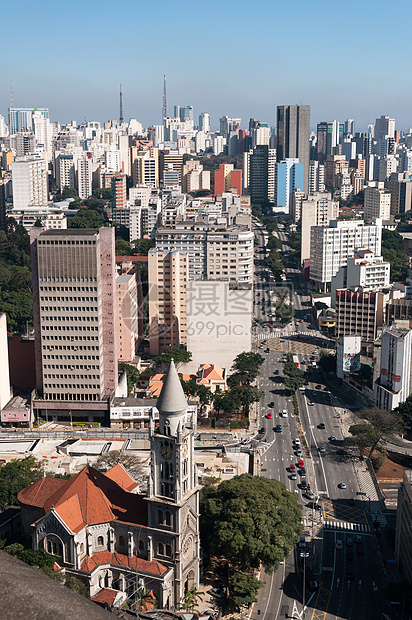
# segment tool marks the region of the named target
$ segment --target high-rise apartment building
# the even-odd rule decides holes
[[[215,182],[214,193],[215,197],[225,192],[234,189],[238,195],[242,194],[242,170],[235,170],[233,164],[220,164],[218,170],[214,172],[215,178]]]
[[[155,188],[159,188],[159,165],[158,148],[150,148],[149,150],[141,151],[137,151],[135,159],[132,162],[132,179],[135,178],[135,182],[133,181],[135,185],[146,185]],[[133,167],[135,170],[133,173]]]
[[[317,226],[311,226],[310,249],[310,278],[318,290],[326,291],[330,286],[332,279],[337,273],[340,267],[346,265],[348,258],[353,257],[356,251],[362,249],[371,249],[375,256],[381,256],[382,220],[377,220],[367,226],[363,221],[331,221],[329,227]]]
[[[391,213],[391,192],[382,188],[376,187],[366,187],[364,191],[364,217],[367,219],[379,218],[383,220],[389,220]]]
[[[387,135],[390,139],[395,137],[395,119],[392,119],[387,116],[382,116],[379,118],[377,118],[375,122],[374,135],[375,140],[379,140],[385,138]]]
[[[114,209],[118,209],[125,208],[127,203],[127,194],[126,175],[122,173],[116,173],[112,178],[112,201]]]
[[[406,213],[408,211],[412,209],[412,178],[408,172],[402,173],[392,173],[389,178],[385,182],[385,187],[391,194],[391,216],[392,218],[398,214]]]
[[[118,324],[118,352],[119,360],[126,362],[132,362],[135,358],[139,341],[139,297],[138,284],[136,276],[136,272],[134,268],[124,271],[116,277],[116,293]]]
[[[33,119],[33,113],[36,111],[41,113],[44,118],[49,119],[49,112],[48,108],[31,108],[9,107],[9,130],[11,135],[21,132],[30,131],[34,130]]]
[[[249,189],[252,203],[264,205],[275,205],[275,188],[276,166],[276,150],[270,148],[266,145],[257,145],[251,154],[245,154],[244,159],[244,174],[249,173]]]
[[[149,294],[149,338],[151,355],[158,355],[168,350],[178,348],[186,345],[186,283],[188,279],[188,257],[186,253],[180,253],[179,251],[165,252],[157,248],[149,250],[148,261]]]
[[[35,407],[44,418],[48,415],[55,420],[79,419],[89,421],[104,421],[108,413],[108,399],[117,386],[117,365],[118,353],[117,336],[116,271],[115,266],[114,227],[95,230],[84,229],[50,230],[35,228],[30,230],[36,370],[36,387],[42,398],[35,402]]]
[[[338,174],[347,173],[349,168],[349,162],[346,160],[344,155],[328,155],[324,165],[325,165],[325,185],[328,190],[332,190],[336,188],[337,184],[336,178]]]
[[[309,162],[310,146],[309,142],[310,128],[310,105],[283,105],[277,107],[277,130],[276,134],[277,142],[276,149],[277,161],[279,162],[289,158],[293,158],[297,159],[304,164],[304,187],[302,188],[307,194],[309,187]]]
[[[254,234],[245,226],[228,226],[225,230],[221,230],[219,225],[208,224],[204,222],[183,221],[177,222],[175,228],[158,228],[156,235],[156,248],[163,252],[179,251],[188,255],[188,280],[213,279],[219,279],[242,283],[253,283],[253,246]]]
[[[47,163],[45,159],[36,155],[29,155],[21,157],[16,157],[11,165],[13,196],[13,208],[20,210],[24,209],[30,206],[47,206],[48,202],[48,180]]]
[[[80,199],[84,200],[88,198],[92,195],[92,182],[93,178],[92,167],[92,159],[88,156],[87,152],[86,155],[78,160],[77,165],[77,185],[79,197]]]
[[[312,194],[316,192],[324,192],[325,190],[324,165],[316,160],[311,160],[309,166],[309,194]]]
[[[161,179],[163,179],[165,171],[169,170],[171,165],[173,171],[174,169],[178,174],[178,181],[180,186],[182,181],[183,159],[183,155],[176,150],[159,150],[159,174]]]
[[[336,220],[339,213],[339,202],[332,200],[332,193],[320,192],[314,192],[308,195],[306,199],[302,200],[300,207],[301,215],[301,258],[302,264],[310,258],[310,252],[311,226],[328,226],[331,220]]]
[[[56,184],[58,188],[62,191],[64,187],[75,188],[76,172],[76,163],[77,163],[73,154],[68,154],[60,153],[56,158],[55,164],[56,178]]]
[[[336,275],[332,278],[331,291],[332,307],[334,307],[335,297],[335,291],[339,289],[355,287],[361,287],[366,291],[377,291],[389,286],[390,282],[390,263],[384,261],[382,256],[375,256],[371,250],[366,250],[362,249],[357,251],[354,257],[347,259],[347,265],[340,267]]]
[[[210,117],[209,113],[202,112],[199,116],[199,130],[205,132],[203,133],[208,133],[210,130]]]

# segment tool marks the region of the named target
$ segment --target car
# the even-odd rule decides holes
[[[338,487],[341,489],[346,489],[346,483],[344,482],[340,482],[342,483],[339,483]]]
[[[353,545],[353,539],[352,537],[348,537],[346,543],[348,547],[354,546]]]
[[[309,502],[307,505],[307,507],[315,510],[321,510],[321,505],[319,503],[313,502]]]
[[[268,346],[265,350],[265,353],[270,353],[270,349]]]
[[[297,457],[301,457],[303,454],[301,449],[300,448],[296,450],[296,455]]]
[[[355,539],[356,544],[362,544],[362,537],[361,535],[357,535],[356,534]]]
[[[268,407],[273,408],[275,405],[273,401],[269,403],[268,406]]]
[[[313,402],[309,402],[308,405],[310,406],[314,406],[314,403]]]
[[[357,554],[360,555],[364,555],[364,550],[363,545],[358,545],[357,548]]]
[[[336,436],[333,435],[328,438],[330,442],[331,441],[335,441],[336,440]]]
[[[307,488],[307,483],[305,479],[302,479],[300,483],[300,487],[302,490],[306,490]]]
[[[290,474],[290,479],[292,480],[296,480],[297,478],[297,476],[295,472],[292,472],[291,476]]]
[[[261,427],[259,431],[259,434],[265,434],[266,430],[264,427]]]
[[[288,413],[287,410],[283,409],[280,413],[279,415],[282,417],[288,417]]]
[[[298,470],[300,475],[303,476],[307,475],[306,474],[306,471],[304,467],[300,467],[302,468],[298,468],[300,469]]]
[[[277,368],[274,372],[275,375],[279,375],[279,371]]]
[[[346,554],[346,558],[348,561],[352,561],[354,556],[352,551],[348,550],[347,550]]]
[[[304,462],[301,458],[298,463],[298,467],[300,468],[304,467]]]
[[[306,546],[306,541],[304,536],[301,536],[299,542],[299,547],[301,548],[305,548]]]
[[[318,449],[320,454],[322,454],[326,452],[326,450],[324,446],[319,446],[319,448]]]
[[[263,349],[263,345],[261,343],[259,346],[259,349]]]
[[[270,419],[272,418],[272,413],[270,412],[267,413],[267,418]]]
[[[355,499],[353,498],[349,498],[348,501],[349,505],[351,506],[355,506]]]
[[[292,462],[292,464],[290,464],[289,469],[290,472],[295,472],[296,470],[295,466]]]
[[[315,386],[315,389],[320,390],[322,389],[322,386],[319,384]]]
[[[319,423],[317,427],[319,429],[324,430],[325,428],[325,424],[323,423]]]
[[[311,491],[310,490],[306,490],[304,494],[304,495],[306,498],[311,500],[315,498],[315,494]]]
[[[349,570],[348,572],[347,570],[347,581],[349,582],[353,580],[354,579],[354,575],[353,571]]]
[[[342,550],[343,548],[343,541],[341,539],[337,539],[339,540],[336,540],[336,549],[338,550]]]
[[[275,432],[279,433],[282,432],[282,425],[278,424],[277,426],[276,424],[275,431]]]
[[[261,392],[264,398],[265,395],[265,391],[263,389]]]
[[[302,323],[303,321],[303,319],[299,319],[299,323]]]
[[[251,439],[249,438],[244,439],[241,443],[241,445],[246,445],[250,443],[251,443]]]

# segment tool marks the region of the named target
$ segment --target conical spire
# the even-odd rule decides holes
[[[181,413],[187,410],[188,405],[175,365],[173,359],[172,359],[159,397],[157,403],[157,408],[161,413],[168,414],[176,414]]]

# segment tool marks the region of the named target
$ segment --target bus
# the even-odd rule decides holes
[[[293,363],[295,363],[299,369],[299,360],[297,355],[293,355],[292,359]]]

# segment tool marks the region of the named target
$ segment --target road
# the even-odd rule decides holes
[[[343,437],[335,408],[337,402],[312,365],[323,337],[314,330],[304,318],[308,311],[308,297],[298,269],[286,269],[288,279],[293,282],[293,303],[296,318],[284,329],[274,323],[272,328],[257,327],[255,345],[264,358],[260,379],[260,389],[265,392],[260,405],[260,426],[265,429],[265,435],[259,434],[255,445],[262,453],[262,475],[279,480],[291,491],[298,494],[303,507],[303,527],[307,543],[304,550],[297,549],[273,575],[263,575],[264,586],[260,590],[252,615],[253,619],[277,620],[288,617],[303,619],[313,618],[325,620],[379,618],[384,576],[368,512],[364,510],[365,503],[356,498],[359,488],[352,456],[343,445]],[[304,457],[306,476],[292,480],[290,465],[296,465],[299,458],[294,450],[293,441],[298,435],[297,421],[293,413],[292,397],[286,395],[282,381],[283,360],[290,349],[297,356],[307,381],[305,388],[298,393],[301,427],[308,446]],[[255,296],[255,316],[268,321],[267,311],[273,313],[272,298],[261,278],[262,261],[260,251],[256,255]],[[314,510],[313,504],[303,497],[302,479],[307,481],[322,509]],[[309,342],[293,334],[300,331],[313,334],[318,340]],[[289,251],[285,236],[281,234],[283,254]],[[277,424],[282,424],[282,432],[273,432]],[[285,409],[288,413],[287,417],[280,417],[280,412]],[[254,233],[262,241],[262,233],[258,230]],[[311,581],[317,581],[312,590],[308,587]],[[275,332],[283,338],[270,338]],[[359,545],[355,541],[356,536],[362,537]]]

